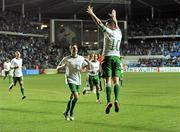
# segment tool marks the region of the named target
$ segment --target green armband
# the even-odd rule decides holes
[[[102,32],[106,32],[106,29],[103,24],[100,24],[99,26]]]

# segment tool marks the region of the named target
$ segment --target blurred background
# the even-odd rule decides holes
[[[121,45],[121,54],[123,58],[124,69],[131,72],[131,68],[154,67],[157,72],[159,67],[166,67],[165,71],[167,70],[180,72],[180,0],[1,0],[0,5],[1,9],[0,14],[0,70],[3,70],[3,62],[8,59],[12,59],[14,56],[14,51],[20,50],[24,63],[23,69],[44,69],[55,68],[61,59],[65,56],[69,54],[69,45],[76,44],[79,46],[79,54],[85,56],[91,53],[95,53],[99,54],[102,52],[103,40],[103,34],[90,18],[86,12],[86,9],[89,4],[93,5],[94,11],[101,20],[105,20],[108,19],[108,13],[110,13],[112,9],[116,9],[118,22],[123,34],[123,39]],[[171,69],[167,68],[167,67],[171,67]]]

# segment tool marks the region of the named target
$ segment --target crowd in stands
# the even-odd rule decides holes
[[[15,36],[10,36],[0,35],[0,60],[1,68],[3,63],[3,62],[8,59],[12,59],[14,57],[14,53],[17,49],[18,50],[22,53],[23,63],[24,69],[28,68],[37,68],[37,65],[39,69],[51,68],[55,68],[63,57],[69,55],[69,47],[63,48],[58,44],[53,43],[49,43],[47,39],[43,38]],[[180,66],[180,56],[171,56],[171,53],[180,52],[180,43],[176,42],[162,43],[159,42],[155,44],[135,44],[127,44],[123,51],[123,55],[141,55],[139,56],[146,55],[163,55],[164,57],[165,58],[157,59],[139,59],[138,63],[132,66],[142,67],[146,67],[165,66]],[[81,47],[79,49],[79,54],[82,55],[86,56],[87,55],[86,50]],[[165,57],[168,56],[167,58]]]
[[[65,47],[63,48],[58,44],[53,43],[49,43],[47,39],[43,38],[30,37],[14,36],[10,36],[0,35],[0,67],[2,67],[4,61],[8,59],[11,60],[13,57],[14,59],[14,52],[18,50],[19,51],[21,52],[23,60],[24,68],[23,66],[24,69],[28,68],[28,69],[32,68],[33,69],[37,68],[37,67],[41,69],[50,68],[56,68],[56,67],[63,57],[69,55],[69,47]],[[83,49],[79,49],[79,54],[84,55],[88,55],[84,52],[85,50]]]
[[[146,56],[157,55],[161,55],[162,57],[163,58],[143,59],[139,59],[137,64],[130,64],[131,67],[147,67],[164,66],[180,66],[180,42],[176,41],[162,41],[146,42],[142,41],[141,43],[129,43],[123,46],[122,54],[126,56]]]
[[[180,42],[176,41],[158,41],[156,40],[152,42],[145,41],[147,42],[143,41],[139,42],[131,42],[127,44],[125,44],[123,45],[122,54],[125,55],[137,55],[135,56],[142,55],[164,55],[166,56],[170,54],[170,53],[179,52],[180,52]]]
[[[0,31],[4,31],[17,32],[24,33],[39,34],[43,33],[43,30],[41,30],[40,25],[35,24],[32,22],[37,22],[37,17],[33,16],[28,15],[30,14],[24,16],[24,17],[19,13],[8,11],[4,12],[0,12]]]
[[[168,59],[164,58],[149,59],[139,59],[137,64],[133,66],[136,67],[164,67],[162,66],[171,67],[180,67],[180,57],[172,57]]]
[[[20,51],[23,59],[24,69],[29,68],[38,68],[42,69],[49,68],[55,68],[60,61],[63,57],[69,55],[69,47],[62,47],[61,44],[55,43],[49,43],[49,38],[28,37],[20,36],[0,34],[0,66],[2,69],[3,62],[8,59],[12,59],[16,50]],[[134,41],[136,42],[130,42],[127,44],[123,44],[122,51],[122,56],[140,56],[161,55],[165,58],[157,59],[139,59],[138,63],[132,66],[139,66],[143,67],[148,66],[180,66],[180,41],[156,41],[158,40],[151,41],[147,41],[141,40],[140,42]],[[131,22],[128,27],[130,36],[158,35],[165,35],[180,34],[180,23],[178,19],[156,20],[152,20],[148,19],[145,21],[140,20],[135,22]],[[5,31],[27,33],[42,34],[42,30],[32,23],[31,22],[37,21],[37,18],[33,16],[27,15],[23,18],[19,13],[8,11],[4,12],[0,12],[0,31]],[[87,57],[87,47],[79,47],[79,54]]]
[[[43,38],[15,36],[11,36],[1,35],[0,38],[0,60],[1,68],[3,63],[3,62],[8,59],[12,59],[14,56],[14,51],[19,50],[22,54],[24,69],[29,68],[37,68],[37,65],[39,69],[51,68],[55,68],[63,57],[69,55],[69,47],[63,48],[58,44],[53,43],[49,43],[47,39]],[[157,59],[139,59],[138,63],[132,66],[144,67],[148,66],[146,67],[152,66],[150,67],[159,66],[180,66],[180,57],[179,55],[175,56],[171,56],[171,53],[179,53],[180,51],[180,43],[178,42],[157,42],[159,43],[154,43],[148,44],[150,43],[136,44],[128,44],[124,47],[123,52],[122,52],[124,56],[130,56],[134,55],[139,56],[146,55],[163,55],[164,57],[168,56],[167,58]],[[80,46],[79,50],[79,54],[82,55],[86,56],[88,54],[84,51],[88,51]]]
[[[62,55],[67,55],[68,53],[67,49],[59,48],[55,48],[54,49],[53,44],[49,44],[46,39],[42,38],[28,37],[8,36],[1,35],[0,38],[0,62],[2,68],[2,65],[5,60],[14,58],[14,53],[17,49],[18,50],[21,52],[23,60],[24,68],[23,66],[24,69],[29,68],[36,68],[36,66],[43,69],[44,68],[54,68],[62,57]]]
[[[161,55],[163,50],[162,51],[162,47],[163,49],[162,44],[156,43],[148,43],[150,42],[145,43],[143,42],[139,43],[135,42],[137,43],[130,43],[123,45],[123,47],[122,54],[125,55],[137,55],[135,56],[140,55]]]
[[[178,18],[164,19],[154,19],[152,20],[147,18],[146,20],[139,19],[135,21],[130,21],[128,25],[128,35],[131,36],[146,36],[163,35],[180,35],[180,20]]]

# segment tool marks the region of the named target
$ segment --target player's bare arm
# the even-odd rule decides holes
[[[97,17],[93,11],[93,7],[89,5],[86,12],[88,13],[97,25],[98,25],[102,24],[101,20]]]
[[[58,70],[64,68],[66,65],[66,61],[63,57],[63,59],[59,64],[56,69]]]
[[[88,59],[83,60],[87,62],[87,65],[81,68],[81,72],[82,71],[86,69],[89,70],[90,68],[90,63]]]
[[[64,57],[62,60],[58,65],[56,69],[57,70],[61,69],[65,67],[67,63],[66,64],[66,59]]]
[[[111,18],[115,21],[116,27],[118,27],[118,24],[116,14],[116,10],[114,8],[111,13],[112,14],[109,14]]]
[[[63,65],[58,65],[56,69],[58,70],[64,68],[66,64],[61,64]]]
[[[88,65],[86,67],[89,71],[90,67],[90,61],[87,59],[84,60],[86,61]]]

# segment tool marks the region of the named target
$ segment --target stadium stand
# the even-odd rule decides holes
[[[130,36],[146,36],[163,35],[180,35],[180,26],[179,19],[177,18],[160,19],[152,19],[154,20],[147,18],[146,20],[142,20],[142,19],[134,21],[129,22],[128,29],[129,27],[128,34]]]
[[[0,47],[1,47],[0,51],[1,57],[0,55],[1,66],[2,68],[3,61],[7,59],[12,59],[12,55],[15,50],[19,50],[22,52],[22,56],[24,60],[24,69],[29,68],[36,68],[37,66],[41,69],[48,68],[55,68],[61,59],[69,53],[68,47],[61,47],[61,44],[57,43],[50,43],[48,38],[44,37],[35,37],[30,35],[26,36],[21,35],[17,35],[17,33],[30,34],[34,34],[43,35],[48,33],[48,30],[42,30],[40,24],[33,24],[38,21],[37,17],[27,14],[23,18],[20,13],[12,11],[7,11],[5,12],[0,12],[0,24],[3,26],[0,26],[0,31],[11,32],[15,33],[15,35],[8,35],[5,33],[1,33],[0,38]],[[180,35],[180,24],[178,18],[158,19],[151,19],[147,18],[144,20],[142,19],[134,21],[128,22],[128,37],[134,37],[141,36],[141,38],[136,40],[137,39],[133,39],[126,44],[122,44],[122,56],[146,56],[145,58],[139,57],[141,58],[136,59],[136,63],[130,63],[129,66],[132,67],[148,67],[163,66],[180,67],[180,42],[175,39],[170,41],[165,39],[161,40],[156,39],[157,35],[163,36],[168,35]],[[87,47],[79,46],[79,54],[86,56],[88,54],[87,51],[88,49],[93,50],[93,47],[88,45]],[[142,36],[156,36],[149,41],[144,40]],[[162,56],[157,58],[153,58],[152,56]]]

